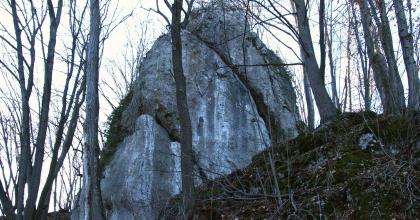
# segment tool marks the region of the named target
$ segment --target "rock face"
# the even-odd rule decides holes
[[[187,82],[187,93],[193,132],[193,146],[196,165],[196,185],[205,179],[212,179],[247,166],[255,154],[277,142],[281,142],[297,135],[296,121],[297,117],[295,94],[287,71],[281,65],[281,60],[258,39],[255,34],[248,33],[249,29],[245,24],[244,13],[229,6],[224,6],[220,3],[214,3],[193,13],[190,23],[182,33],[184,74]],[[171,196],[180,192],[180,167],[179,126],[175,95],[175,84],[172,73],[171,54],[171,40],[169,35],[163,35],[156,41],[139,68],[139,76],[133,89],[133,96],[131,102],[122,114],[121,125],[132,132],[118,147],[110,162],[106,165],[101,183],[102,195],[108,219],[154,219]]]
[[[179,170],[179,161],[178,157],[179,146],[175,143],[171,142],[167,133],[161,126],[157,124],[153,117],[146,115],[142,115],[137,119],[134,133],[126,138],[120,145],[112,160],[108,165],[104,173],[104,178],[101,183],[101,187],[103,194],[104,206],[108,212],[107,215],[108,219],[152,219],[159,213],[156,213],[166,201],[172,195],[179,192],[178,184],[180,180]]]
[[[297,135],[296,124],[297,110],[295,93],[292,86],[289,74],[283,66],[283,62],[257,38],[256,34],[252,33],[246,23],[244,11],[238,11],[235,7],[224,5],[223,1],[214,5],[194,12],[191,17],[191,21],[187,29],[207,45],[212,48],[248,89],[256,103],[260,115],[268,125],[273,142],[280,143]]]

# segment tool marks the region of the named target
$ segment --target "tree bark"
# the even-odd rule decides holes
[[[325,34],[325,26],[326,28],[325,21],[325,0],[320,0],[319,19],[319,24],[320,40],[319,45],[320,43],[320,74],[323,85],[325,88],[325,81],[326,57],[326,53]]]
[[[337,108],[334,105],[326,90],[325,86],[323,86],[322,80],[320,74],[320,69],[317,63],[315,56],[310,29],[308,21],[306,5],[304,0],[294,0],[295,5],[296,9],[296,15],[298,20],[299,38],[300,44],[304,51],[303,61],[308,75],[309,80],[319,112],[321,120],[321,123],[324,122],[330,118],[336,116],[339,112]]]
[[[72,113],[71,118],[69,122],[69,127],[63,143],[62,144],[62,150],[59,156],[58,155],[59,145],[61,145],[61,141],[57,141],[55,146],[51,163],[47,178],[43,189],[40,195],[38,206],[36,214],[35,219],[45,219],[48,212],[53,181],[55,180],[64,162],[64,160],[73,142],[73,138],[77,127],[79,116],[79,112],[82,105],[84,101],[84,98],[86,79],[84,76],[81,85],[76,95],[74,109]],[[73,101],[73,98],[69,99]]]
[[[315,114],[313,94],[312,93],[310,83],[308,78],[308,74],[306,70],[305,65],[302,65],[303,78],[304,90],[305,97],[307,110],[307,124],[308,128],[310,131],[314,130],[315,126]],[[304,58],[304,51],[301,45],[300,48],[300,59],[303,60]],[[293,3],[293,0],[290,1],[292,7],[292,11],[296,14],[296,8]],[[294,17],[296,24],[298,23],[298,19],[296,15]]]
[[[419,71],[414,58],[414,42],[412,33],[409,29],[404,9],[402,0],[393,0],[397,21],[398,27],[398,31],[400,40],[402,47],[404,62],[407,73],[409,89],[408,102],[408,109],[413,110],[420,111],[420,84],[418,75]]]
[[[46,1],[46,8],[38,12],[32,1],[29,1],[29,8],[23,1],[20,6],[13,0],[10,4],[15,33],[14,39],[16,42],[16,46],[8,43],[17,54],[17,78],[21,92],[20,97],[21,111],[19,112],[21,119],[19,123],[21,128],[15,132],[19,132],[20,142],[15,142],[16,145],[20,144],[20,151],[18,151],[18,180],[14,182],[14,192],[15,206],[12,201],[13,196],[7,196],[8,192],[4,192],[0,189],[0,198],[6,209],[7,219],[42,219],[38,217],[36,207],[40,185],[44,161],[46,139],[50,120],[49,116],[51,101],[52,85],[57,37],[57,33],[60,23],[63,1],[59,0],[55,7],[51,0]],[[37,41],[40,41],[43,50],[46,45],[47,49],[47,54],[43,56],[42,62],[44,66],[42,98],[37,96],[41,101],[39,108],[39,123],[36,130],[37,134],[33,146],[31,140],[35,139],[34,134],[36,132],[31,130],[31,111],[29,105],[30,98],[34,84],[34,77],[35,65],[37,60],[35,50]],[[42,33],[45,12],[49,15],[48,44],[44,44]],[[62,138],[64,128],[68,119],[61,118],[62,129],[56,135],[57,140]],[[23,20],[17,15],[20,9],[28,11],[28,14],[21,14]],[[67,90],[65,89],[63,93],[63,99],[66,99]],[[42,195],[38,204],[43,204]],[[36,159],[32,165],[32,159],[33,155]],[[26,37],[22,42],[22,33]],[[37,16],[42,13],[42,20]],[[66,110],[72,109],[72,104]],[[37,35],[41,31],[41,38]],[[29,56],[30,60],[27,60],[25,56]],[[67,108],[64,104],[63,111]],[[45,205],[48,212],[48,205]],[[25,46],[26,42],[30,46]],[[30,152],[32,148],[35,152]],[[73,97],[69,100],[73,101]],[[71,77],[68,77],[68,82]],[[30,53],[23,53],[27,51]]]
[[[310,131],[314,130],[315,126],[315,117],[314,100],[307,72],[306,72],[305,68],[303,68],[303,72],[304,76],[303,81],[304,79],[304,89],[305,97],[307,108],[307,118],[308,128]]]
[[[340,107],[339,106],[339,100],[337,91],[336,70],[334,64],[333,52],[332,35],[332,25],[330,25],[330,29],[328,33],[328,28],[326,28],[326,33],[328,49],[328,54],[330,71],[331,83],[331,92],[332,100],[336,108]]]
[[[20,141],[20,145],[21,150],[18,165],[19,165],[18,170],[19,173],[18,180],[16,204],[17,210],[16,216],[18,220],[23,219],[24,200],[25,194],[25,187],[27,179],[28,168],[31,164],[30,163],[30,112],[29,103],[30,93],[25,89],[25,84],[24,61],[22,39],[21,35],[22,31],[19,26],[20,20],[17,14],[17,8],[15,0],[11,0],[10,5],[11,5],[14,28],[15,32],[16,42],[17,58],[19,81],[21,96],[21,107],[22,115],[21,124]]]
[[[183,202],[184,214],[187,218],[192,214],[194,207],[194,190],[193,167],[193,163],[192,156],[193,152],[192,147],[192,130],[186,93],[186,83],[182,63],[182,50],[181,27],[181,16],[183,0],[175,0],[172,6],[172,23],[171,27],[172,49],[172,63],[176,88],[176,92],[177,106],[181,130],[181,168],[182,184]]]
[[[352,77],[351,70],[351,27],[349,24],[348,30],[347,43],[346,47],[347,65],[346,69],[347,79],[347,91],[349,103],[349,111],[352,112],[352,90],[351,75]],[[345,109],[342,110],[345,111]]]
[[[363,91],[364,107],[365,111],[370,111],[371,109],[371,102],[370,81],[370,77],[368,64],[368,60],[364,51],[362,47],[362,43],[360,38],[359,29],[358,30],[359,25],[353,5],[351,5],[351,9],[349,5],[349,10],[351,10],[352,17],[352,24],[351,22],[354,31],[356,42],[358,55],[359,55],[361,66],[363,74],[363,83],[364,93]]]
[[[7,193],[4,188],[1,181],[0,182],[0,201],[2,205],[2,211],[5,213],[3,213],[7,219],[14,220],[15,218],[14,210],[13,205],[10,199],[10,198],[7,197]]]
[[[104,214],[101,195],[99,174],[98,157],[99,153],[98,134],[99,99],[98,94],[99,56],[99,48],[100,26],[101,19],[100,15],[99,0],[90,0],[90,33],[88,45],[87,64],[86,97],[86,110],[85,133],[84,160],[83,168],[84,172],[83,179],[83,188],[82,192],[83,200],[83,211],[82,218],[85,220],[101,220],[105,219]]]
[[[375,81],[378,91],[380,95],[383,108],[385,114],[400,114],[402,109],[394,102],[392,93],[393,91],[389,76],[389,68],[385,58],[381,53],[376,38],[374,41],[374,33],[372,33],[373,26],[371,14],[369,10],[367,0],[362,0],[359,4],[360,9],[361,13],[361,18],[365,41],[367,49],[369,59],[372,66]],[[352,9],[355,15],[353,4]]]
[[[51,0],[47,1],[50,23],[50,29],[48,46],[47,57],[45,63],[44,84],[40,118],[37,137],[35,145],[35,159],[32,173],[29,178],[28,191],[28,196],[26,202],[24,213],[26,219],[31,219],[34,214],[36,206],[36,203],[40,186],[41,174],[45,152],[45,144],[47,131],[47,127],[49,122],[49,110],[51,99],[51,91],[53,71],[56,49],[55,51],[57,32],[60,23],[63,1],[61,0],[58,3],[56,12],[54,11],[54,7]]]
[[[57,177],[57,175],[63,164],[65,158],[71,146],[78,122],[80,109],[84,102],[84,98],[86,86],[86,77],[85,73],[86,67],[86,63],[83,58],[85,54],[87,44],[83,42],[80,54],[80,60],[78,64],[78,69],[75,61],[76,55],[76,51],[82,27],[81,22],[76,22],[76,16],[73,9],[76,6],[70,5],[69,14],[74,16],[74,19],[70,18],[69,21],[72,30],[72,42],[69,66],[67,76],[66,83],[64,87],[62,99],[62,104],[59,122],[58,121],[57,130],[55,136],[55,142],[53,146],[51,161],[46,180],[38,202],[38,206],[36,212],[35,219],[45,219],[48,211],[53,182]],[[68,97],[70,81],[76,68],[77,72],[75,82],[72,89],[70,97]],[[64,131],[67,122],[69,124],[66,135]],[[81,74],[82,76],[82,82],[78,88],[79,83],[75,83],[79,81]],[[88,4],[85,4],[83,11],[86,9]],[[73,109],[72,115],[70,116],[70,110]],[[84,13],[82,13],[81,19],[84,18]],[[58,153],[61,148],[61,154]]]
[[[369,0],[371,7],[371,11],[374,19],[377,25],[380,35],[381,39],[381,43],[388,66],[388,74],[390,85],[390,89],[392,90],[391,95],[392,100],[399,109],[404,110],[405,106],[404,89],[401,78],[399,75],[398,67],[394,52],[392,34],[390,29],[389,22],[386,10],[385,1],[377,1],[377,7],[373,1],[374,0]],[[377,13],[376,6],[379,11],[380,18],[378,18]]]

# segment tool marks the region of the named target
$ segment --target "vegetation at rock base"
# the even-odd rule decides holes
[[[120,124],[121,120],[122,114],[129,104],[133,96],[133,92],[130,90],[126,96],[121,101],[118,107],[114,109],[114,110],[108,119],[108,129],[105,136],[106,141],[104,145],[103,149],[100,155],[100,159],[99,164],[101,172],[105,166],[111,159],[113,155],[117,149],[118,144],[122,142],[126,136],[127,137],[130,133],[129,130],[125,127]]]
[[[198,208],[195,215],[197,219],[309,219],[414,219],[420,217],[420,159],[419,155],[420,127],[419,113],[396,117],[383,116],[370,112],[346,113],[338,118],[327,123],[313,132],[304,134],[282,145],[270,148],[255,156],[252,163],[246,168],[225,177],[221,177],[197,189]],[[367,143],[367,148],[363,150],[359,143],[359,138],[365,134],[371,134],[372,139]],[[178,198],[174,198],[165,213],[175,213]],[[281,195],[281,203],[278,196]]]

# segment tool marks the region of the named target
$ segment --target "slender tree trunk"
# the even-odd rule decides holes
[[[349,25],[348,29],[348,33],[346,49],[347,63],[346,73],[347,75],[347,91],[349,103],[349,110],[351,113],[352,109],[352,98],[351,79],[351,26]]]
[[[399,36],[402,47],[403,56],[409,84],[408,108],[411,110],[415,110],[420,111],[420,93],[419,70],[416,64],[414,52],[414,42],[412,33],[409,29],[404,9],[402,0],[393,0],[397,20]]]
[[[341,110],[343,112],[345,112],[347,108],[348,91],[348,75],[346,72],[344,82],[343,94],[344,96],[343,101],[341,107],[342,107]]]
[[[37,137],[35,145],[35,160],[33,169],[28,186],[28,195],[25,208],[24,213],[26,219],[31,219],[34,214],[40,185],[42,166],[44,161],[45,145],[47,130],[49,119],[49,110],[51,99],[51,91],[53,71],[55,56],[56,51],[55,51],[57,32],[60,23],[63,1],[59,0],[57,7],[57,11],[55,12],[53,4],[50,0],[47,1],[50,20],[50,30],[47,57],[45,63],[44,84],[40,118]]]
[[[392,34],[390,29],[389,24],[388,16],[386,10],[385,1],[377,1],[377,7],[373,1],[374,0],[369,0],[371,11],[374,19],[378,27],[381,39],[381,44],[384,50],[384,54],[388,65],[388,75],[390,84],[391,94],[391,99],[399,109],[404,110],[405,108],[404,88],[402,82],[401,77],[399,76],[397,63],[394,52]],[[379,10],[380,19],[377,14],[376,6]]]
[[[336,108],[340,107],[339,106],[339,100],[337,91],[336,71],[334,64],[333,52],[332,35],[332,24],[330,27],[329,33],[327,28],[326,27],[327,44],[329,49],[328,50],[328,55],[330,71],[331,83],[331,90],[332,100]]]
[[[19,170],[16,204],[17,210],[17,214],[16,216],[18,220],[23,219],[24,199],[25,195],[25,187],[27,179],[28,167],[31,165],[30,160],[30,112],[29,103],[30,93],[25,89],[25,84],[24,62],[22,40],[21,35],[22,31],[19,26],[20,20],[17,13],[17,8],[15,0],[11,0],[10,4],[12,9],[12,14],[15,33],[16,40],[17,60],[18,69],[19,81],[21,96],[21,105],[22,117],[21,121],[20,142],[20,154],[18,170]]]
[[[309,24],[307,14],[306,5],[304,0],[294,0],[298,22],[299,36],[299,42],[304,51],[303,59],[306,70],[308,74],[308,78],[312,89],[319,112],[321,120],[321,123],[324,122],[330,118],[336,116],[339,112],[337,108],[334,105],[326,90],[325,86],[323,86],[322,80],[320,74],[320,69],[317,63],[315,56]]]
[[[2,205],[2,211],[5,213],[3,213],[7,219],[14,220],[15,218],[14,210],[13,205],[11,201],[7,196],[7,193],[4,188],[1,181],[0,182],[0,201]]]
[[[351,113],[353,109],[352,108],[353,103],[352,102],[352,88],[351,84],[352,86],[351,76],[350,67],[348,67],[348,87],[349,103],[349,110]],[[350,65],[350,60],[349,63]]]
[[[349,9],[352,17],[352,22],[351,22],[354,32],[356,41],[357,49],[363,74],[363,89],[364,87],[363,95],[365,111],[367,111],[371,110],[371,102],[370,81],[370,77],[368,64],[368,60],[363,49],[358,27],[359,27],[359,23],[357,18],[355,12],[353,5],[352,4],[351,8],[351,10],[349,5]]]
[[[308,77],[308,75],[304,67],[303,69],[304,79],[304,87],[305,97],[307,108],[307,112],[308,128],[310,131],[314,130],[315,126],[315,117],[314,100],[311,89],[310,84]]]
[[[7,192],[0,190],[0,198],[3,205],[7,210],[8,219],[41,219],[35,217],[36,211],[36,205],[39,193],[45,152],[45,146],[49,121],[49,116],[51,101],[51,90],[56,49],[55,48],[58,28],[60,23],[63,1],[59,0],[55,7],[51,0],[47,0],[45,11],[49,16],[50,21],[47,50],[47,55],[43,57],[44,72],[42,96],[39,115],[39,123],[36,131],[37,135],[35,139],[34,134],[36,132],[31,131],[30,111],[29,102],[32,91],[36,58],[35,49],[35,44],[37,40],[41,41],[43,47],[45,46],[42,38],[38,39],[38,33],[42,31],[43,19],[39,20],[36,10],[32,1],[29,1],[30,7],[25,9],[25,4],[18,6],[15,0],[11,0],[10,4],[15,33],[16,46],[12,49],[16,50],[17,58],[17,70],[18,80],[21,92],[21,114],[19,135],[20,137],[20,151],[18,151],[19,160],[17,169],[19,175],[17,183],[15,181],[14,198],[16,203],[14,207],[12,200],[7,196]],[[24,21],[21,21],[18,15],[18,10],[28,11],[28,15],[22,15]],[[29,51],[30,60],[26,60],[24,51]],[[31,140],[36,139],[33,145],[34,152],[31,153]],[[32,159],[33,155],[36,158],[32,166]],[[22,32],[26,37],[22,42]],[[29,43],[29,47],[24,46],[24,42]],[[66,121],[67,120],[63,120],[63,127]]]
[[[310,131],[314,130],[315,126],[315,117],[314,100],[310,84],[308,77],[308,73],[307,73],[305,65],[302,66],[303,78],[304,90],[306,103],[307,111],[307,124],[308,128]],[[300,58],[303,62],[304,56],[304,51],[301,45],[300,46]],[[291,0],[292,10],[295,14],[296,10],[296,9],[294,5],[293,0]],[[294,17],[296,24],[298,23],[298,19],[296,15]]]
[[[54,150],[52,160],[46,181],[43,189],[40,195],[37,211],[35,219],[45,219],[48,211],[53,182],[61,168],[63,164],[67,154],[73,142],[74,133],[75,133],[78,122],[79,114],[80,109],[84,101],[84,97],[80,96],[84,96],[86,79],[84,76],[80,88],[76,95],[74,108],[69,124],[70,124],[65,138],[62,144],[62,150],[59,157],[58,154],[58,146]]]
[[[194,207],[194,190],[193,167],[193,163],[192,156],[193,152],[192,147],[192,130],[186,93],[186,83],[182,63],[182,50],[181,27],[181,16],[183,0],[175,0],[172,6],[172,23],[171,27],[172,49],[172,62],[176,88],[177,107],[179,116],[181,131],[181,165],[182,187],[183,198],[184,214],[187,218],[192,214]]]
[[[86,110],[85,133],[84,160],[83,171],[84,169],[82,194],[84,204],[82,210],[85,210],[81,217],[85,220],[101,220],[105,219],[104,214],[101,195],[99,174],[98,157],[99,153],[98,134],[98,125],[99,107],[98,92],[99,58],[99,47],[100,25],[101,18],[100,15],[99,0],[90,0],[90,33],[88,45],[87,64],[86,98]]]
[[[364,95],[365,111],[370,111],[371,109],[371,104],[372,100],[371,93],[371,85],[370,76],[371,76],[370,72],[370,68],[366,67],[368,68],[366,69],[363,76],[364,88]],[[367,64],[365,65],[367,66]]]
[[[385,115],[386,114],[401,114],[401,108],[393,101],[392,97],[393,97],[392,93],[393,91],[389,76],[388,77],[389,68],[385,58],[380,52],[378,44],[376,38],[374,41],[374,33],[372,33],[373,26],[371,14],[368,7],[367,0],[362,0],[359,5],[361,13],[362,26],[369,59],[373,69],[374,77],[378,91],[380,95]],[[354,8],[351,4],[354,15],[355,15]]]
[[[326,59],[326,53],[325,34],[325,27],[326,29],[325,20],[325,0],[320,0],[319,19],[319,23],[320,43],[319,41],[320,47],[320,74],[323,85],[325,88],[325,79]]]

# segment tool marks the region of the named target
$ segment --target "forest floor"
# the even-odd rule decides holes
[[[305,132],[287,143],[269,148],[254,157],[250,165],[229,175],[207,182],[196,189],[196,207],[193,219],[197,220],[240,219],[420,219],[420,113],[392,117],[363,112],[361,113],[346,113],[337,118],[326,123],[312,132]],[[161,218],[171,219],[178,212],[179,196],[173,199],[170,206],[165,210]],[[69,212],[49,213],[48,219],[69,220]]]
[[[371,113],[345,113],[338,118],[328,122],[312,132],[307,132],[284,144],[270,148],[255,156],[252,163],[246,168],[202,185],[196,192],[197,199],[194,219],[418,219],[420,215],[420,113],[412,114],[408,116],[388,117]],[[166,216],[174,214],[177,209],[175,205],[165,210]],[[174,198],[172,205],[179,203],[179,199]]]

